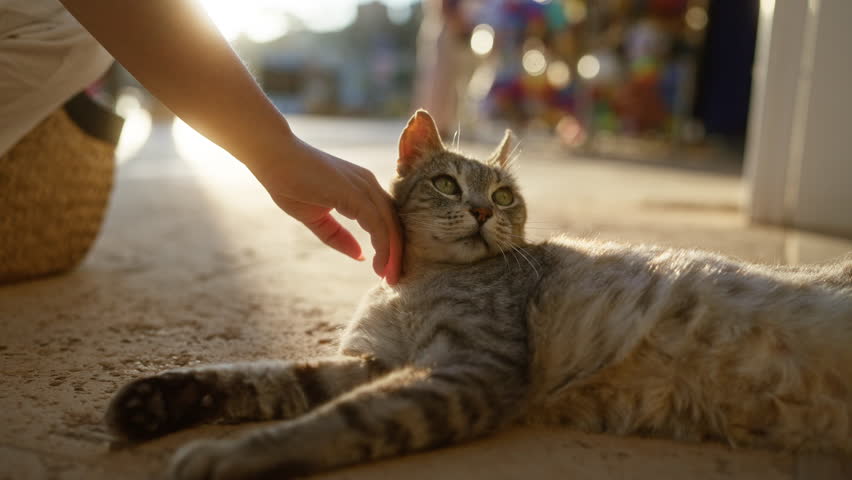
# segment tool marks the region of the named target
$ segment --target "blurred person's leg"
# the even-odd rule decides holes
[[[417,41],[417,76],[415,88],[415,107],[421,107],[429,111],[444,137],[455,130],[457,121],[458,95],[457,89],[456,44],[455,34],[445,20],[441,0],[423,0],[423,19]]]
[[[84,95],[74,96],[102,75],[112,63],[111,57],[56,0],[0,0],[0,193],[0,283],[25,279],[66,270],[76,265],[83,257],[99,231],[112,182],[114,144],[120,123],[109,113],[100,109]]]

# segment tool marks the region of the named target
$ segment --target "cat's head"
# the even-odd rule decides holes
[[[525,204],[513,175],[506,169],[512,142],[511,132],[507,131],[502,141],[485,162],[469,158],[445,148],[432,118],[426,111],[418,110],[411,118],[400,138],[397,176],[392,182],[391,191],[396,201],[405,232],[407,254],[426,261],[445,263],[468,263],[499,254],[524,243]]]

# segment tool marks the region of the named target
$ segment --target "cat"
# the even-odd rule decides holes
[[[486,162],[446,149],[429,114],[421,110],[413,115],[400,138],[397,174],[391,189],[407,236],[403,277],[395,287],[382,282],[368,293],[341,338],[338,356],[294,362],[272,361],[181,368],[132,381],[113,397],[105,419],[112,433],[127,440],[144,440],[200,423],[278,420],[234,438],[196,441],[177,451],[169,470],[173,479],[235,479],[300,475],[462,442],[520,423],[562,425],[584,431],[664,437],[684,441],[718,440],[736,446],[852,454],[852,259],[826,266],[778,267],[747,264],[710,253],[585,240],[559,236],[540,243],[525,242],[526,206],[508,165],[512,138],[509,131]]]

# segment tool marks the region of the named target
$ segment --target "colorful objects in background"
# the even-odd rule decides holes
[[[548,125],[568,145],[578,145],[599,131],[623,135],[680,138],[679,125],[695,123],[689,119],[696,66],[708,21],[707,0],[624,0],[593,2],[581,0],[496,0],[477,3],[471,47],[491,73],[487,76],[482,68],[476,70],[470,84],[470,91],[482,111],[493,117],[509,121],[517,128],[538,124]],[[483,96],[484,84],[490,80],[491,84]]]

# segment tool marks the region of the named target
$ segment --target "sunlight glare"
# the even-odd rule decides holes
[[[235,178],[250,174],[247,168],[226,151],[199,133],[179,118],[175,117],[171,130],[177,152],[190,166],[204,176],[222,178]]]
[[[202,0],[202,4],[213,22],[225,38],[230,41],[234,40],[239,36],[242,31],[243,27],[247,22],[245,13],[248,9],[240,7],[239,3],[220,0]]]
[[[325,0],[313,2],[304,2],[272,0],[200,0],[202,5],[221,32],[230,42],[242,34],[257,42],[264,42],[275,34],[277,38],[287,32],[287,15],[292,16],[311,30],[320,32],[337,31],[349,25],[355,20],[359,4],[369,3],[365,0]],[[415,0],[381,0],[387,5],[392,20],[402,21],[410,15],[410,9]],[[277,32],[284,30],[279,36]]]
[[[150,114],[140,103],[136,94],[129,90],[124,90],[119,96],[115,108],[116,113],[125,119],[115,151],[116,161],[121,164],[136,155],[141,148],[146,142],[150,135],[152,127],[152,119]]]
[[[267,43],[275,40],[287,34],[288,28],[286,21],[280,15],[259,15],[254,18],[252,22],[245,27],[245,34],[250,40],[256,43]]]

